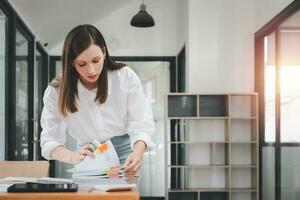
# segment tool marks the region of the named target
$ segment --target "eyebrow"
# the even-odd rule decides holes
[[[91,59],[93,60],[97,58],[101,58],[101,56],[99,55],[97,56],[96,56],[93,58]],[[87,62],[84,60],[74,60],[77,62]]]

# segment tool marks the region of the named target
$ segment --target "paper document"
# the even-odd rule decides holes
[[[119,191],[130,190],[134,188],[136,188],[136,184],[107,184],[105,185],[94,185],[93,188],[97,190],[109,192],[110,191]]]
[[[102,151],[98,149],[94,152],[95,158],[91,158],[90,156],[86,156],[84,160],[74,166],[76,167],[70,172],[73,172],[73,177],[101,175],[106,173],[107,169],[109,169],[116,166],[120,166],[120,164],[118,156],[114,147],[110,140],[109,140],[104,143],[103,147],[105,147],[106,148]]]
[[[0,179],[0,184],[9,184],[20,183],[33,182],[37,182],[37,179],[39,178],[29,177],[6,177],[2,179]]]
[[[118,185],[123,184],[121,185],[128,184],[135,184],[136,186],[137,180],[136,178],[112,178],[114,179],[101,178],[94,176],[90,177],[78,178],[74,178],[74,182],[80,187],[78,187],[80,191],[87,191],[93,189],[95,185],[108,185],[112,186],[114,185]]]

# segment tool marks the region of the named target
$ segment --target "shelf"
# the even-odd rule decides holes
[[[242,165],[256,165],[258,162],[258,143],[231,143],[230,146],[231,146],[230,151],[230,164],[239,166]]]
[[[231,168],[257,168],[257,166],[255,165],[230,165]]]
[[[255,188],[231,188],[231,190],[230,188],[231,192],[237,192],[235,193],[244,192],[257,192],[257,189]]]
[[[257,118],[258,114],[258,106],[257,95],[241,95],[235,94],[237,95],[231,95],[230,98],[230,106],[229,104],[230,110],[230,116],[233,118],[253,118],[251,117]]]
[[[230,93],[230,96],[248,96],[249,97],[258,96],[258,93],[252,92],[254,93]]]
[[[244,117],[246,116],[242,117],[244,116],[238,117],[240,116],[236,116],[234,117],[230,117],[231,120],[257,120],[258,118],[254,116]]]
[[[167,191],[172,192],[229,192],[229,189],[227,188],[186,188],[184,189],[170,189]]]
[[[258,141],[231,141],[230,143],[234,145],[235,144],[258,144]]]
[[[214,141],[216,142],[212,141],[211,142],[209,141],[197,141],[193,142],[187,141],[174,141],[170,142],[169,140],[168,144],[227,144],[230,142],[228,141]]]
[[[170,163],[166,167],[167,172],[166,183],[169,200],[177,200],[181,199],[192,200],[258,200],[259,175],[259,168],[258,163],[259,159],[258,144],[259,146],[258,127],[258,93],[201,94],[195,93],[190,94],[186,93],[173,93],[168,95],[168,113],[167,120],[169,120],[170,132],[167,136],[166,142],[168,154],[167,163]]]
[[[169,192],[168,196],[169,198],[167,199],[174,200],[180,200],[184,199],[189,200],[199,200],[198,193],[197,191],[179,191],[175,192]]]
[[[231,142],[248,141],[258,141],[258,120],[237,120],[235,119],[230,121],[230,138]]]
[[[169,168],[229,168],[229,165],[168,165]]]
[[[249,192],[257,192],[257,189],[255,188],[223,188],[187,188],[183,189],[169,189],[168,192],[232,192],[236,193]]]
[[[218,117],[222,116],[224,117],[228,116],[228,105],[227,107],[228,101],[228,95],[199,95],[199,116],[204,117]]]
[[[257,180],[258,176],[258,168],[231,168],[231,186],[233,190],[247,189],[251,188],[252,189],[257,188],[257,184],[258,184]]]
[[[228,117],[218,116],[212,117],[208,117],[209,116],[205,117],[168,117],[169,120],[184,120],[188,119],[195,120],[227,120],[230,118]]]
[[[187,95],[181,94],[183,95],[169,95],[168,98],[168,117],[196,117],[198,116],[197,111],[197,101],[198,103],[197,96],[195,95]]]
[[[231,192],[231,200],[258,200],[259,198],[259,194],[256,192]]]
[[[188,117],[168,117],[169,120],[197,120],[200,118],[198,117],[190,117],[186,116]]]

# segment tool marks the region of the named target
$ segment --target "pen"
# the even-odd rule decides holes
[[[90,189],[89,187],[88,193],[92,192],[94,189],[92,186]]]

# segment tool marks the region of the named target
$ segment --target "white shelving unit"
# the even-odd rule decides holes
[[[217,200],[259,200],[259,185],[258,132],[258,97],[256,93],[216,94],[176,93],[171,93],[167,95],[167,124],[166,147],[167,145],[166,193],[167,198],[171,200],[177,200],[181,199],[202,200],[212,199]]]

